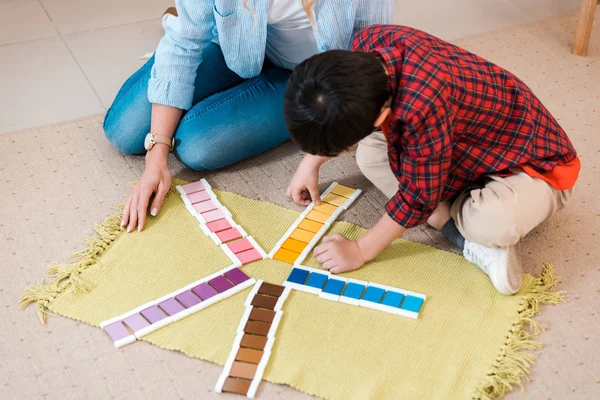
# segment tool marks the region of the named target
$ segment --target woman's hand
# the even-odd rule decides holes
[[[318,187],[318,174],[320,166],[330,158],[307,154],[300,164],[287,189],[287,196],[297,204],[302,205],[309,205],[312,199],[316,205],[320,205],[320,199]]]
[[[172,177],[167,164],[169,149],[168,145],[156,144],[152,150],[146,154],[146,167],[142,176],[134,187],[133,192],[125,204],[121,226],[128,225],[127,232],[130,232],[137,228],[139,232],[144,228],[146,220],[146,216],[150,199],[154,194],[154,198],[150,207],[150,214],[155,217],[160,210],[166,195],[170,189]]]

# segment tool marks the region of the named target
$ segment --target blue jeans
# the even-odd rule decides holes
[[[198,69],[192,108],[184,114],[175,132],[175,155],[187,167],[200,171],[217,169],[268,150],[289,139],[283,115],[283,98],[290,71],[276,67],[266,60],[261,75],[245,81],[227,67],[221,49],[218,45],[212,44],[203,52],[203,61]],[[107,138],[117,149],[126,154],[145,154],[144,139],[150,129],[152,104],[147,99],[148,83],[154,61],[152,57],[145,65],[128,79],[118,93],[104,120],[104,128]]]

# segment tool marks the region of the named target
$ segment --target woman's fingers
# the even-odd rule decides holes
[[[169,189],[168,185],[161,181],[158,187],[154,198],[151,207],[150,213],[152,216],[156,216],[160,210],[164,201],[164,199]]]
[[[138,214],[137,213],[137,207],[139,199],[139,191],[136,186],[136,188],[134,188],[134,193],[131,199],[130,205],[129,216],[129,222],[127,232],[130,232],[134,230],[137,225]]]
[[[142,231],[145,225],[146,216],[148,208],[149,201],[154,191],[151,187],[146,186],[141,190],[138,202],[137,212],[138,214],[138,231]]]
[[[120,226],[123,227],[128,224],[129,220],[130,210],[130,205],[132,200],[132,196],[129,196],[124,206],[121,224]]]

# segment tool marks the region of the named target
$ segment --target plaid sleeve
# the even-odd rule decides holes
[[[417,111],[412,118],[408,120],[401,141],[401,149],[393,149],[391,155],[391,165],[399,182],[399,187],[397,193],[388,203],[386,209],[390,217],[403,227],[410,228],[425,223],[440,202],[451,165],[452,145],[452,114],[447,109],[441,96],[437,96],[423,111]]]

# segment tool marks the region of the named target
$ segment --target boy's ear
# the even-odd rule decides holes
[[[376,127],[377,128],[381,126],[391,113],[392,111],[393,110],[389,107],[384,107],[381,112],[377,119],[374,123],[374,127]]]

